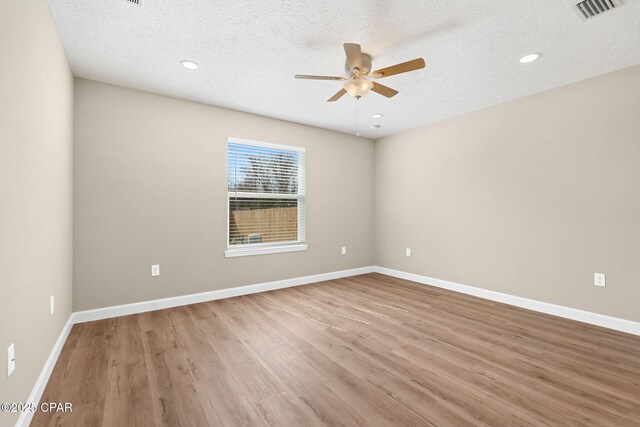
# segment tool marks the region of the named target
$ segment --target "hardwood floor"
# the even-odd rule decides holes
[[[42,401],[73,402],[73,413],[50,414],[37,412],[32,426],[211,426],[259,425],[299,426],[318,425],[425,425],[448,426],[566,425],[615,426],[640,425],[640,337],[566,320],[377,274],[359,276],[258,294],[75,325],[45,390]]]

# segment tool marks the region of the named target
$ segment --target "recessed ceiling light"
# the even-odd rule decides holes
[[[383,117],[383,114],[377,113],[370,116],[374,119],[379,119]]]
[[[540,58],[542,54],[538,53],[533,53],[531,54],[526,55],[519,60],[519,62],[523,64],[530,63]]]
[[[196,62],[189,60],[183,60],[179,62],[181,66],[188,70],[196,70],[200,67],[199,66]]]

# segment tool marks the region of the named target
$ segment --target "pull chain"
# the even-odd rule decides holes
[[[359,129],[359,101],[361,97],[356,95],[355,100],[355,115],[354,132],[356,136],[360,136]]]

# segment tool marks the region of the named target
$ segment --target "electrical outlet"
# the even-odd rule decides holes
[[[7,377],[9,377],[13,372],[14,371],[16,366],[15,361],[15,347],[13,343],[7,348]]]
[[[53,294],[50,298],[50,314],[53,315],[55,310],[55,300]]]
[[[604,287],[606,286],[606,275],[602,273],[594,273],[594,284],[595,286]]]
[[[405,253],[407,257],[410,257],[411,255],[411,250],[410,248],[406,248]]]
[[[342,255],[346,255],[347,251],[347,249],[344,245],[341,249],[341,253]]]
[[[151,275],[152,277],[159,276],[160,274],[160,266],[156,264],[151,266]]]

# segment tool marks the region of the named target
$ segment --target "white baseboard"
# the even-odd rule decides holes
[[[135,303],[82,311],[73,313],[73,323],[80,323],[127,315],[140,313],[221,299],[308,284],[323,281],[369,273],[374,271],[374,266],[364,267],[320,274],[257,284],[193,294]]]
[[[377,266],[371,266],[314,275],[200,293],[84,311],[72,313],[60,334],[40,374],[28,399],[29,403],[38,403],[40,399],[65,342],[74,324],[186,305],[285,288],[375,272],[419,283],[446,289],[536,311],[624,332],[640,336],[640,323],[576,309],[543,302],[447,281]],[[34,413],[23,412],[17,422],[16,427],[28,427]]]
[[[38,405],[51,374],[73,325],[73,313],[67,321],[59,335],[50,354],[49,355],[39,376],[28,398],[27,403],[34,403]],[[22,412],[17,421],[16,427],[28,427],[34,415],[34,412]]]
[[[72,313],[60,334],[33,388],[27,402],[38,404],[54,367],[73,325],[79,323],[157,310],[191,304],[250,294],[302,285],[374,272],[375,266],[364,267],[276,281],[181,296],[83,311]],[[28,427],[34,414],[30,412],[22,412],[15,427]]]
[[[567,307],[539,301],[475,287],[401,271],[375,266],[375,272],[423,284],[429,285],[462,293],[535,311],[582,322],[607,328],[640,336],[640,323],[623,319]]]

